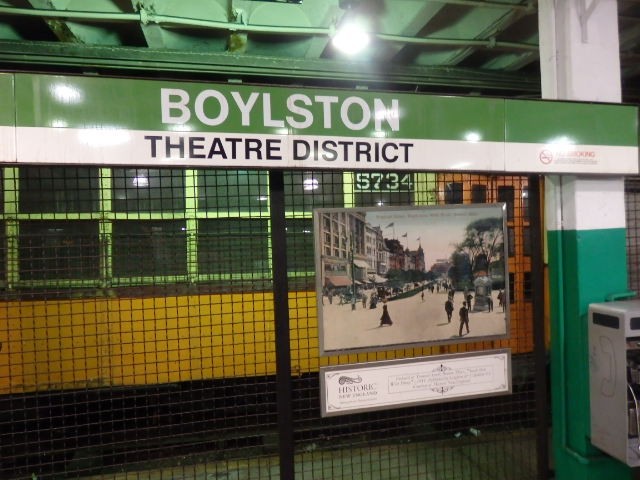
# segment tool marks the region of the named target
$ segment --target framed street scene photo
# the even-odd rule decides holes
[[[509,332],[508,283],[506,240],[505,203],[493,204],[410,207],[324,208],[314,209],[314,227],[317,292],[321,355],[352,351],[373,351],[399,347],[462,342],[506,338]]]

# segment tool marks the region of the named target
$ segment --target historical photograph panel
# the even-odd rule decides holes
[[[315,238],[318,305],[322,354],[343,351],[369,351],[387,349],[394,346],[440,344],[504,338],[508,335],[508,260],[505,241],[505,203],[496,204],[411,207],[319,209],[314,210],[314,232]]]

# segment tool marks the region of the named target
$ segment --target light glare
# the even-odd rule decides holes
[[[318,180],[314,178],[309,178],[311,179],[305,179],[303,182],[303,189],[306,191],[310,191],[315,190],[319,188],[319,184]]]
[[[370,37],[368,33],[364,30],[362,26],[356,23],[346,23],[339,28],[332,40],[334,47],[340,51],[348,55],[354,55],[364,50],[369,43]]]
[[[82,91],[76,88],[66,84],[53,84],[50,88],[52,95],[55,99],[61,103],[68,104],[75,104],[83,102],[83,96]]]
[[[93,128],[89,129],[85,129],[78,132],[78,138],[79,142],[91,147],[107,147],[121,145],[127,143],[131,140],[131,136],[129,132],[123,129],[109,128]]]
[[[472,143],[476,143],[480,141],[481,139],[481,135],[477,132],[474,131],[470,131],[465,134],[465,140]]]

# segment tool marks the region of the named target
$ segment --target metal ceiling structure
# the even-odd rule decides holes
[[[540,96],[537,0],[120,0],[0,0],[0,64],[6,70],[59,72],[104,75],[134,75],[259,83],[276,81],[285,84],[401,89],[439,93],[536,97]],[[640,101],[640,0],[619,0],[620,49],[624,101]],[[366,51],[355,58],[348,58],[335,50],[329,41],[341,23],[354,15],[369,19],[373,40]]]

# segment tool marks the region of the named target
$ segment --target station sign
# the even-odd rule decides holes
[[[0,76],[3,85],[0,120],[0,161],[33,164],[78,164],[168,167],[266,169],[330,169],[360,171],[457,171],[638,174],[638,107],[625,105],[467,97],[436,96],[412,93],[233,84],[204,83],[15,73]]]

